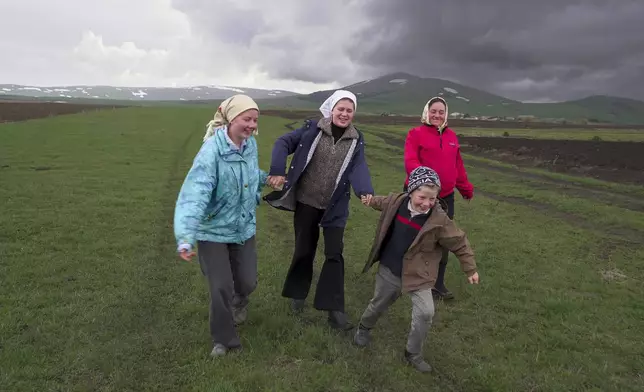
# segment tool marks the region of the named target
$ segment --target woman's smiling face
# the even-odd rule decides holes
[[[429,109],[429,120],[432,125],[438,128],[443,124],[445,120],[446,108],[443,102],[437,101],[432,104]]]
[[[349,99],[344,98],[337,102],[332,111],[332,120],[335,125],[341,128],[346,128],[350,124],[353,119],[354,115],[354,103]]]

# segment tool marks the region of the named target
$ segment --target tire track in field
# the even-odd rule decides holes
[[[556,207],[550,204],[542,203],[518,197],[503,195],[487,191],[483,191],[479,189],[477,193],[483,196],[497,201],[531,208],[545,213],[549,216],[560,220],[566,222],[571,225],[593,233],[603,238],[607,233],[613,237],[612,242],[624,242],[632,244],[640,245],[644,244],[644,234],[639,230],[616,226],[604,227],[602,231],[597,230],[597,224],[577,215],[557,209]],[[398,148],[404,147],[404,139],[380,132],[368,131],[367,132],[382,138],[388,145]],[[370,156],[369,158],[385,165],[392,166],[404,172],[404,166],[402,163],[392,162],[382,158]],[[608,191],[598,190],[585,190],[582,196],[586,199],[590,193],[608,195],[612,198],[622,196]],[[525,173],[507,168],[509,174],[519,177],[524,174],[533,174],[531,173]],[[566,189],[550,185],[546,185],[543,189],[550,190],[562,190]],[[535,174],[534,176],[541,180],[549,181],[552,180],[548,177]],[[287,129],[292,130],[297,121],[284,125]],[[642,204],[639,200],[629,199],[629,202],[635,201],[635,206],[641,206]],[[369,149],[383,150],[376,145],[370,145]],[[629,204],[623,208],[639,211]],[[612,204],[619,205],[613,198]],[[530,186],[530,182],[525,182],[526,186]],[[488,165],[492,167],[496,169],[496,166]],[[526,176],[526,178],[531,178],[531,176]],[[558,182],[559,180],[551,182]]]
[[[531,188],[564,193],[569,196],[587,199],[590,197],[599,200],[604,204],[611,205],[637,212],[644,212],[644,200],[638,196],[620,193],[591,185],[571,182],[562,179],[558,179],[535,173],[524,172],[507,167],[498,166],[484,162],[476,161],[471,166],[476,169],[491,172],[495,172],[509,175],[517,178],[518,182]],[[381,138],[389,145],[400,149],[404,148],[404,139],[381,132],[373,131],[366,131]],[[376,146],[370,146],[370,148],[379,148]]]
[[[514,196],[508,196],[483,190],[477,189],[477,194],[490,199],[497,201],[530,208],[542,212],[549,217],[557,219],[575,227],[588,231],[605,238],[607,234],[611,236],[611,242],[622,242],[633,245],[644,245],[644,233],[639,230],[621,226],[605,226],[599,231],[597,223],[580,216],[561,210],[550,204],[538,202]],[[370,160],[375,161],[404,172],[404,164],[394,162],[378,157],[368,156]],[[377,145],[368,147],[378,149]]]
[[[139,334],[141,343],[132,353],[136,358],[136,362],[140,365],[133,375],[126,370],[127,377],[136,378],[137,385],[154,385],[156,381],[151,378],[167,372],[166,367],[173,364],[159,360],[160,356],[169,355],[172,360],[172,352],[178,343],[190,344],[185,339],[165,340],[161,337],[172,332],[173,326],[165,324],[163,320],[173,320],[177,317],[172,304],[176,302],[177,298],[191,291],[178,281],[179,263],[184,262],[176,256],[173,227],[174,204],[177,194],[177,188],[182,182],[181,164],[185,158],[189,146],[198,132],[194,131],[187,135],[173,153],[165,182],[160,189],[161,193],[159,198],[160,210],[153,224],[156,226],[154,243],[150,244],[152,255],[141,260],[136,271],[141,283],[134,291],[137,297],[129,311],[136,312],[132,324],[135,329],[132,334]],[[165,349],[171,352],[161,352]],[[207,309],[206,303],[203,309]]]

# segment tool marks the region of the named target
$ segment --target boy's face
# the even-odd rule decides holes
[[[410,196],[412,206],[417,212],[424,213],[426,212],[434,206],[436,202],[438,194],[438,189],[433,189],[426,186],[421,186],[421,187],[412,192]]]

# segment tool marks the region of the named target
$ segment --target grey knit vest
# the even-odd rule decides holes
[[[329,203],[336,186],[336,181],[339,175],[347,154],[354,140],[359,138],[357,130],[350,124],[340,139],[335,144],[331,130],[331,119],[322,119],[318,122],[318,126],[321,130],[322,134],[311,159],[300,179],[299,179],[296,191],[296,197],[298,202],[320,209],[326,209]]]

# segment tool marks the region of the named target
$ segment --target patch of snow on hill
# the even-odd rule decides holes
[[[58,88],[53,90],[56,92],[67,92],[71,91],[68,89],[62,88]]]
[[[42,90],[40,88],[36,87],[21,87],[23,88],[19,88],[19,90],[36,91],[42,92]]]
[[[403,85],[407,83],[409,81],[406,79],[392,79],[394,80],[390,80],[389,83],[395,83]]]
[[[245,91],[237,88],[235,88],[224,86],[218,86],[215,85],[211,86],[211,87],[222,90],[232,91],[240,93],[245,93]]]
[[[458,91],[454,89],[446,87],[445,87],[442,89],[450,93],[454,94],[458,94]]]
[[[12,89],[6,88],[1,89],[6,92],[12,91]]]
[[[138,92],[131,92],[131,94],[140,98],[144,98],[148,94],[140,89],[139,90]]]
[[[460,96],[455,97],[458,99],[465,100],[463,101],[468,102],[471,101],[467,98]]]

